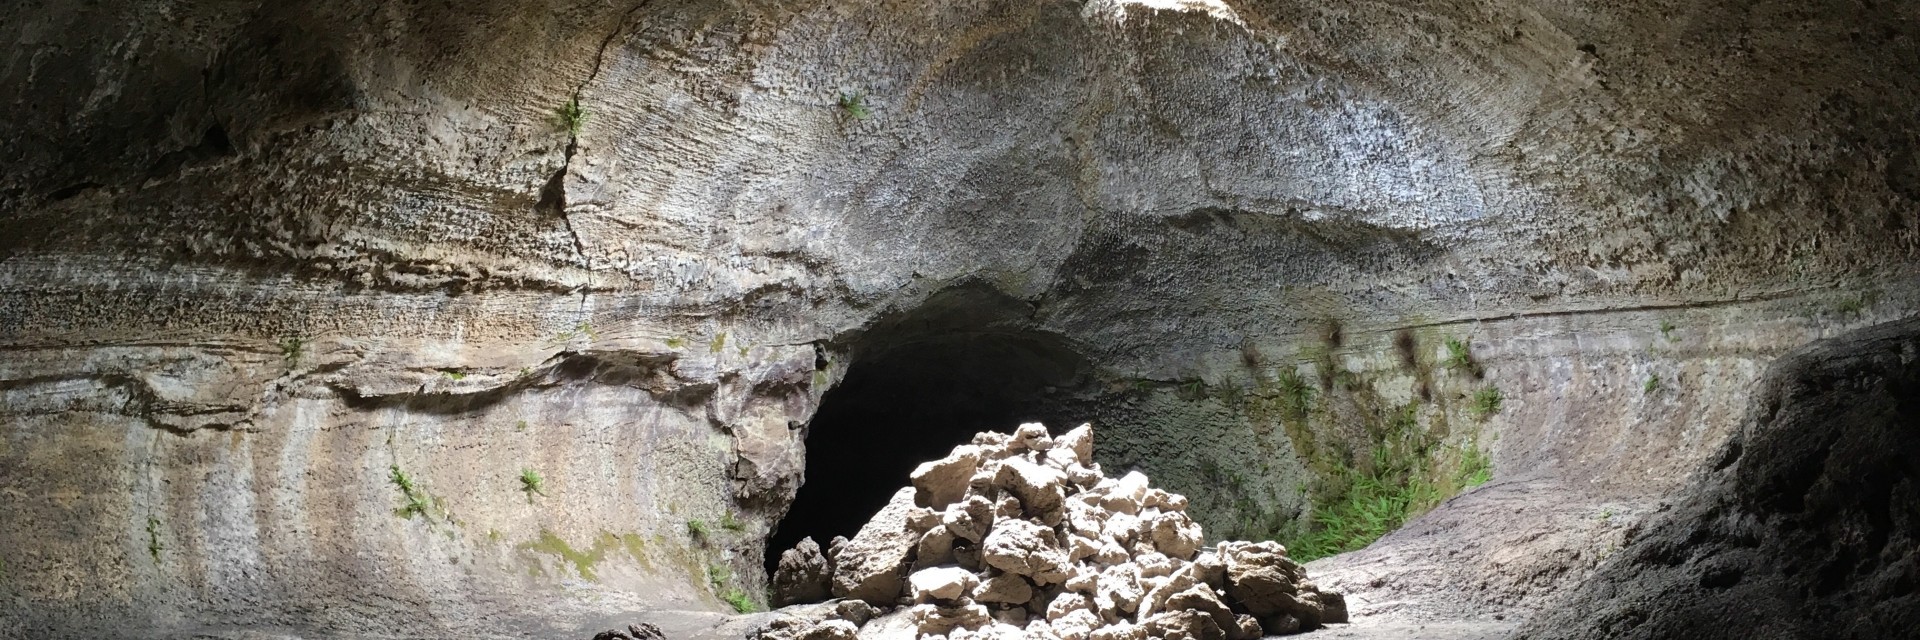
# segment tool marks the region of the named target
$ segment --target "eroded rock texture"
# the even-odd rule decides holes
[[[581,615],[673,608],[729,610],[725,595],[761,593],[763,543],[804,481],[806,428],[825,390],[879,354],[956,336],[1036,335],[1084,360],[1061,403],[1108,427],[1094,456],[1194,496],[1189,512],[1211,532],[1282,534],[1308,516],[1309,441],[1342,444],[1407,404],[1435,442],[1488,446],[1500,471],[1544,476],[1612,501],[1659,496],[1722,441],[1766,360],[1803,341],[1912,310],[1920,242],[1916,17],[1905,3],[1543,0],[1328,2],[965,1],[938,3],[617,0],[325,1],[11,2],[0,21],[0,408],[0,636],[187,635],[247,627],[313,634],[532,637],[575,628]],[[1291,430],[1228,395],[1295,369],[1329,394],[1306,428]],[[1481,376],[1436,374],[1446,337],[1470,338]],[[1504,411],[1471,421],[1466,398],[1490,385],[1506,391]],[[1504,602],[1536,593],[1516,581]]]
[[[1920,442],[1920,321],[1905,321],[1867,329],[1810,345],[1776,361],[1756,392],[1752,414],[1674,510],[1661,515],[1594,578],[1545,611],[1517,635],[1528,638],[1909,638],[1920,625]]]

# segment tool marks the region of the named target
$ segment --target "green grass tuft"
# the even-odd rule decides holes
[[[695,541],[703,541],[709,538],[711,534],[708,524],[703,520],[695,519],[687,521],[687,526],[689,534]]]
[[[1473,395],[1469,410],[1475,418],[1483,420],[1492,415],[1499,413],[1503,404],[1503,397],[1501,392],[1497,387],[1489,386],[1478,391]]]
[[[1674,340],[1672,333],[1677,327],[1668,319],[1662,319],[1660,323],[1659,330],[1661,334],[1666,340],[1670,341]]]
[[[1348,468],[1347,473],[1353,476],[1353,485],[1339,501],[1316,508],[1310,533],[1288,544],[1289,555],[1299,562],[1305,562],[1343,552],[1362,548],[1403,524],[1417,505],[1432,498],[1434,491],[1431,484],[1414,479],[1404,482],[1397,482],[1380,474],[1361,475]]]
[[[1444,342],[1448,352],[1445,362],[1445,366],[1456,371],[1478,378],[1482,376],[1483,372],[1478,362],[1473,359],[1468,343],[1455,338],[1449,338]]]
[[[1189,401],[1198,401],[1206,399],[1209,394],[1209,387],[1204,380],[1196,378],[1183,383],[1176,387],[1176,397]]]
[[[1490,457],[1485,451],[1479,448],[1476,442],[1470,440],[1461,452],[1461,462],[1457,477],[1460,485],[1464,488],[1481,486],[1492,479],[1492,467]]]
[[[526,495],[530,503],[534,495],[546,496],[543,490],[543,478],[539,472],[530,468],[523,468],[519,476],[520,481],[522,485],[521,489]]]
[[[856,91],[844,91],[839,94],[837,103],[845,115],[856,120],[863,120],[868,118],[871,114],[864,92]]]
[[[1646,394],[1651,394],[1657,391],[1661,386],[1661,381],[1657,374],[1650,374],[1643,384],[1643,389]]]
[[[732,512],[726,512],[722,517],[719,524],[723,528],[730,531],[738,532],[742,531],[746,528],[746,524],[736,519]]]
[[[1278,373],[1276,381],[1279,393],[1277,399],[1281,417],[1288,422],[1303,423],[1312,412],[1316,390],[1292,368],[1283,368]]]
[[[739,613],[750,613],[760,611],[761,607],[746,591],[732,584],[734,576],[729,566],[723,563],[713,562],[707,566],[707,577],[712,590]]]
[[[722,597],[726,602],[732,606],[737,613],[753,613],[761,610],[758,604],[745,592],[737,587],[729,589]]]
[[[587,113],[576,96],[555,110],[556,120],[559,127],[571,136],[576,137],[580,134],[588,117]]]

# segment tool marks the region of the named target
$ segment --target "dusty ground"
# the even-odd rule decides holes
[[[1632,538],[1650,508],[1647,503],[1613,499],[1577,490],[1553,478],[1499,480],[1455,497],[1365,549],[1309,563],[1309,573],[1317,582],[1347,594],[1357,622],[1372,616],[1383,620],[1512,622],[1529,616],[1542,600],[1578,582]]]

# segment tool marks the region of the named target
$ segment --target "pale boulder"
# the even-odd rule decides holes
[[[1103,626],[1103,622],[1092,612],[1084,609],[1073,611],[1057,619],[1049,620],[1053,632],[1062,640],[1089,640],[1091,635],[1094,630]]]
[[[877,605],[890,605],[898,599],[904,586],[903,581],[908,559],[922,537],[907,526],[907,512],[913,508],[914,492],[913,488],[903,488],[894,495],[887,505],[841,548],[835,557],[831,591],[835,597],[855,598]]]
[[[981,582],[975,589],[972,596],[975,601],[992,604],[1023,604],[1030,601],[1034,594],[1031,585],[1020,576],[1010,573],[1003,573]]]
[[[994,519],[994,507],[992,502],[983,497],[975,495],[948,506],[942,515],[942,523],[957,538],[977,543],[984,539]]]
[[[1165,611],[1142,620],[1141,624],[1145,629],[1147,638],[1206,640],[1225,640],[1226,634],[1214,620],[1212,616],[1202,612],[1190,610]]]
[[[1065,475],[1058,471],[1020,459],[1011,459],[1001,466],[995,485],[1005,489],[1017,498],[1023,509],[1022,514],[1027,517],[1034,517],[1051,526],[1058,526],[1065,517]]]
[[[1181,512],[1161,512],[1153,515],[1142,524],[1156,551],[1168,557],[1183,560],[1192,559],[1204,541],[1200,525]]]
[[[980,447],[973,445],[961,445],[945,458],[920,464],[910,475],[910,481],[916,492],[916,505],[942,511],[950,504],[963,498],[975,473],[984,457]]]
[[[750,640],[858,640],[859,627],[851,621],[834,619],[830,620],[816,620],[793,617],[781,617],[747,634]]]
[[[1008,447],[1011,452],[1016,453],[1027,451],[1046,451],[1053,447],[1054,441],[1043,423],[1025,423],[1016,428]]]
[[[924,569],[915,572],[908,578],[913,596],[917,602],[946,601],[955,601],[969,594],[979,583],[978,577],[968,570],[955,566],[947,566]]]
[[[955,536],[945,526],[936,526],[925,532],[916,547],[913,569],[917,570],[940,565],[957,563],[954,547]]]
[[[1202,612],[1212,617],[1214,624],[1229,636],[1240,636],[1240,625],[1236,615],[1218,596],[1211,588],[1200,583],[1167,597],[1161,606],[1161,610],[1172,611],[1188,610]]]
[[[1054,440],[1054,452],[1069,452],[1072,456],[1072,460],[1079,465],[1084,467],[1092,464],[1093,449],[1092,428],[1090,424],[1083,424],[1070,430]]]
[[[945,605],[930,603],[916,604],[908,610],[911,617],[920,635],[941,635],[957,628],[964,629],[973,629],[981,627],[991,621],[989,613],[985,607],[978,604],[968,603]]]
[[[1065,578],[1068,561],[1065,552],[1060,548],[1054,530],[1023,520],[1006,520],[996,524],[982,543],[982,560],[986,564],[1006,572],[1029,577],[1038,585],[1056,584]]]

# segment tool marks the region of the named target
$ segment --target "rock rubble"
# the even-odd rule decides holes
[[[1010,434],[986,431],[941,459],[919,465],[903,488],[851,540],[835,539],[824,555],[810,538],[783,555],[773,582],[775,603],[811,603],[829,596],[893,611],[871,619],[875,628],[889,622],[919,638],[982,639],[1144,640],[1149,639],[1241,640],[1302,632],[1348,619],[1343,595],[1319,589],[1275,542],[1224,542],[1207,551],[1201,527],[1185,514],[1186,498],[1154,487],[1138,471],[1110,479],[1092,459],[1092,428],[1085,424],[1056,438],[1041,424],[1029,422]],[[855,620],[816,613],[805,617],[785,616],[755,631],[756,640],[853,637],[871,618],[864,613]]]

